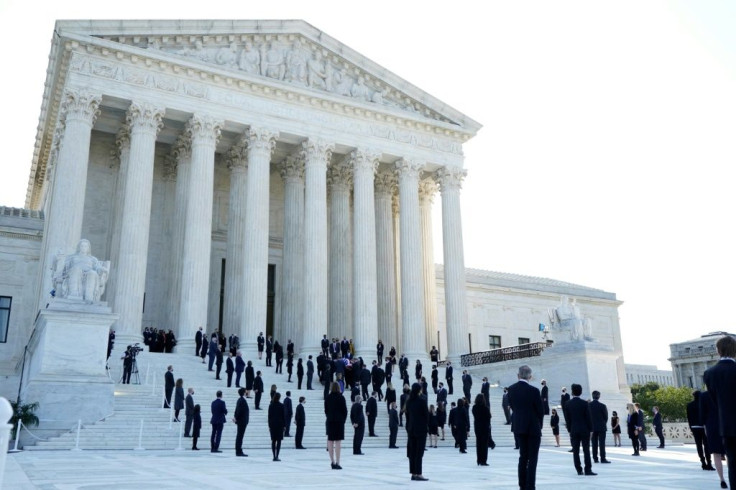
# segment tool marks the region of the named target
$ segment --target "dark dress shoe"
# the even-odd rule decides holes
[[[191,449],[194,450],[199,451],[201,449],[194,447]]]
[[[416,481],[428,481],[428,478],[424,477],[420,475],[413,475],[411,478],[411,480]]]
[[[582,470],[577,470],[577,474],[582,476],[584,474]]]
[[[597,476],[597,473],[595,473],[591,471],[587,471],[586,473],[585,471],[585,476]]]
[[[611,461],[606,459],[602,459],[601,462],[601,463],[606,464],[610,464],[611,462]]]
[[[478,463],[478,466],[489,466],[489,464],[487,463]]]
[[[273,458],[273,461],[275,462],[279,462],[282,461],[278,458]]]
[[[353,455],[365,455],[365,453],[359,452],[354,452]]]
[[[595,464],[596,463],[599,463],[599,461],[597,458],[593,460]]]
[[[663,445],[659,445],[661,446],[657,446],[657,448],[665,448],[665,446]]]
[[[720,487],[723,489],[727,489],[728,487],[728,486],[725,481],[721,481],[720,483]]]
[[[241,454],[236,454],[237,457],[248,457],[248,455],[244,453],[239,453]]]

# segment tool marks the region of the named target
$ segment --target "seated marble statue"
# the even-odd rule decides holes
[[[104,293],[105,287],[109,273],[110,261],[100,261],[95,257],[91,255],[91,246],[89,240],[83,239],[78,242],[76,254],[57,258],[56,273],[54,280],[57,296],[71,300],[83,301],[90,304],[99,302],[101,297]],[[63,259],[63,268],[60,264]]]
[[[560,329],[564,334],[560,340],[568,340],[576,341],[584,339],[583,326],[583,317],[574,298],[571,304],[567,295],[562,295],[560,305],[555,308],[554,313],[555,318],[551,318],[552,322],[558,324]]]

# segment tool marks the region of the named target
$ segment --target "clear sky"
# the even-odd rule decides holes
[[[625,304],[619,309],[626,363],[656,364],[668,369],[669,344],[718,330],[736,331],[733,320],[736,267],[734,167],[736,157],[736,2],[725,0],[695,1],[524,2],[434,1],[252,1],[184,2],[127,0],[123,2],[0,0],[0,45],[4,46],[4,67],[0,82],[4,101],[0,127],[0,204],[23,207],[54,21],[73,18],[273,18],[302,19],[485,125],[465,149],[467,176],[462,199],[466,266],[552,278],[615,292]],[[434,213],[437,262],[442,262],[438,202]]]

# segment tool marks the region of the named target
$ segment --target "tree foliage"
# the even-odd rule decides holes
[[[692,389],[685,387],[678,388],[670,387],[661,387],[656,383],[650,382],[644,385],[635,384],[631,386],[632,398],[633,402],[639,403],[648,420],[651,420],[653,407],[658,406],[662,415],[663,421],[672,422],[686,420],[687,416],[686,411],[686,406],[688,402],[692,400]]]

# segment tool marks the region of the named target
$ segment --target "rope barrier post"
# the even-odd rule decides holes
[[[137,451],[141,451],[145,450],[142,445],[143,429],[143,423],[144,423],[143,419],[141,419],[140,424],[139,434],[138,443],[138,447],[137,447],[133,449]]]
[[[81,419],[78,420],[77,429],[76,440],[75,447],[70,450],[74,451],[80,451],[79,444],[80,439],[80,435],[82,423]]]
[[[173,429],[172,428],[173,421],[174,417],[174,411],[173,406],[174,404],[170,399],[169,404],[170,413],[169,420],[169,430]]]
[[[18,449],[19,443],[21,426],[23,426],[22,421],[18,420],[18,422],[14,444],[14,448],[12,450],[8,451],[12,453],[19,452],[20,452],[19,447]]]
[[[183,428],[184,424],[179,422],[178,446],[175,450],[178,451],[183,451],[182,442]]]

